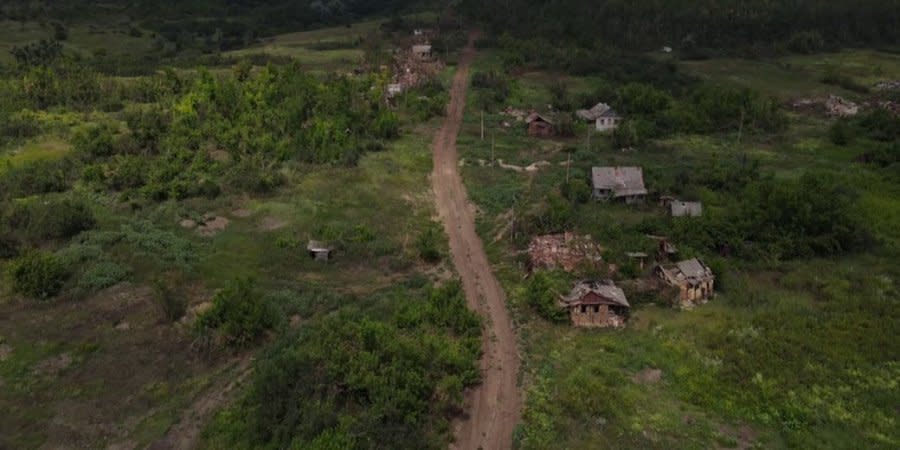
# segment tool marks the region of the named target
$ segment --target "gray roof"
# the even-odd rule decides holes
[[[413,45],[412,48],[413,53],[430,53],[432,50],[432,46],[430,45]]]
[[[613,303],[626,307],[630,307],[623,290],[611,282],[583,281],[574,286],[569,295],[562,299],[568,305],[574,305],[579,304],[581,299],[589,293],[593,293]]]
[[[711,269],[698,259],[695,258],[660,267],[666,274],[669,279],[673,281],[698,281],[709,278],[715,278]]]
[[[620,117],[608,104],[600,102],[592,108],[585,110],[580,110],[576,111],[576,116],[587,121],[592,121],[602,117]]]
[[[647,194],[643,178],[642,169],[639,167],[592,167],[592,185],[595,190],[611,190],[614,197],[620,197]]]
[[[542,121],[552,125],[553,121],[546,117],[536,112],[533,112],[527,116],[524,123],[529,124],[535,121]]]
[[[694,217],[698,217],[702,215],[702,202],[688,202],[675,200],[670,203],[670,212],[673,217],[681,217],[685,216]]]

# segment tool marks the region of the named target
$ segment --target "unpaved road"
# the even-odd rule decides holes
[[[451,97],[447,118],[435,138],[433,145],[434,166],[432,180],[438,210],[449,239],[452,260],[461,278],[469,307],[481,315],[486,323],[481,364],[482,383],[467,394],[467,415],[454,425],[455,441],[450,449],[471,450],[499,450],[511,448],[513,430],[520,417],[521,403],[517,381],[519,358],[513,324],[507,309],[505,293],[493,274],[481,241],[475,230],[475,210],[469,202],[458,171],[456,140],[462,122],[470,63],[475,53],[472,37],[458,64],[451,91]]]

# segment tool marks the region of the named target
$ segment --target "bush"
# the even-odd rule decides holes
[[[0,119],[0,136],[10,138],[18,139],[34,137],[40,134],[42,130],[42,126],[36,114],[30,111],[23,111],[9,115],[5,120]]]
[[[95,224],[94,216],[87,204],[80,200],[64,199],[44,202],[37,201],[31,202],[21,210],[13,212],[13,221],[24,228],[29,239],[33,242],[38,243],[50,239],[67,239],[92,228]]]
[[[68,275],[67,269],[53,254],[37,251],[27,253],[12,263],[9,270],[13,291],[36,299],[46,299],[58,295]]]
[[[570,179],[569,183],[563,182],[560,187],[560,190],[564,198],[565,198],[571,202],[582,204],[587,203],[590,199],[592,194],[590,186],[582,179]]]
[[[78,129],[73,136],[72,141],[75,151],[82,155],[86,159],[91,160],[108,157],[115,153],[115,148],[113,144],[114,129],[108,125],[99,125],[93,124]]]
[[[560,280],[553,277],[545,272],[535,272],[532,276],[527,285],[525,297],[528,305],[539,315],[545,319],[554,322],[563,322],[568,319],[567,311],[559,305],[557,300],[560,290],[565,286]]]
[[[275,313],[267,300],[256,287],[255,282],[248,278],[234,280],[227,284],[225,288],[218,292],[213,299],[212,309],[200,317],[196,325],[199,331],[212,330],[218,333],[226,345],[234,347],[243,347],[252,343],[262,336],[264,332],[274,327],[276,323]]]
[[[416,248],[420,258],[429,263],[436,263],[440,261],[442,257],[440,246],[443,239],[442,233],[437,225],[431,224],[426,230],[422,232],[416,240]]]
[[[0,176],[0,198],[13,198],[53,192],[61,192],[67,190],[69,186],[69,176],[72,166],[68,159],[58,161],[37,161],[15,166],[8,166]]]
[[[159,310],[164,319],[169,322],[174,322],[180,319],[187,312],[187,301],[178,288],[182,285],[177,281],[181,280],[181,276],[170,274],[158,278],[153,281],[154,295],[154,299]]]
[[[790,36],[787,42],[787,47],[792,51],[798,53],[809,54],[818,52],[824,49],[825,45],[824,37],[817,31],[803,31],[801,32],[797,32]]]
[[[130,270],[126,267],[111,261],[101,261],[92,265],[82,274],[78,277],[78,286],[88,291],[98,291],[115,285],[122,281],[126,280],[130,275]]]

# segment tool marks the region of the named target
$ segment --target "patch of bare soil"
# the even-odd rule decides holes
[[[719,428],[719,432],[723,435],[733,438],[737,443],[737,447],[731,447],[740,450],[748,450],[752,448],[758,437],[758,433],[753,428],[745,424],[737,427],[722,425]]]
[[[179,223],[179,225],[183,228],[188,229],[192,229],[197,226],[197,222],[191,219],[182,219]]]
[[[162,321],[150,287],[128,283],[122,283],[76,302],[56,302],[37,308],[32,305],[4,305],[0,318],[0,330],[8,341],[41,343],[42,347],[82,348],[82,344],[89,344],[90,352],[64,353],[41,361],[30,368],[36,373],[56,375],[45,377],[41,389],[22,395],[12,392],[0,394],[0,410],[11,406],[12,414],[0,414],[0,448],[16,448],[11,442],[33,442],[38,439],[44,441],[43,448],[104,448],[107,443],[129,441],[140,424],[181,395],[186,387],[194,386],[198,377],[213,372],[219,363],[202,359],[191,350],[191,336],[177,327]],[[129,332],[114,332],[114,326],[129,323]],[[43,419],[36,422],[35,413]]]
[[[469,202],[459,174],[456,140],[462,121],[470,65],[475,53],[472,36],[459,61],[451,90],[451,98],[447,116],[433,143],[434,164],[432,179],[437,208],[449,238],[452,261],[461,278],[469,307],[484,317],[486,325],[483,341],[483,356],[481,361],[482,383],[469,391],[466,396],[466,416],[454,422],[454,449],[479,449],[502,450],[512,448],[512,435],[521,413],[521,402],[517,379],[519,368],[519,355],[511,318],[507,309],[505,293],[493,273],[480,239],[475,230],[475,210]]]
[[[165,437],[153,443],[149,448],[155,450],[188,450],[196,448],[203,427],[212,414],[231,400],[241,386],[252,372],[252,357],[246,356],[236,362],[233,369],[234,375],[227,377],[221,377],[221,382],[208,387],[181,416],[180,420],[169,429]]]
[[[13,351],[13,347],[7,344],[0,344],[0,362],[5,361],[12,355]]]
[[[259,225],[259,229],[265,232],[274,231],[283,228],[289,224],[284,220],[276,217],[269,216],[262,218]]]
[[[252,211],[248,209],[244,208],[239,208],[239,209],[232,210],[231,215],[236,218],[247,218],[251,216],[252,215]]]
[[[663,375],[663,371],[659,369],[650,368],[646,368],[632,375],[632,382],[639,384],[655,384],[661,381]]]
[[[71,365],[73,361],[72,356],[67,353],[54,356],[46,359],[38,363],[34,366],[34,371],[36,374],[53,376],[57,375]]]
[[[197,227],[197,232],[201,235],[207,237],[213,236],[226,229],[230,222],[230,220],[222,216],[207,216],[204,220],[204,222]]]
[[[231,155],[227,151],[223,150],[213,150],[208,152],[209,156],[213,161],[222,162],[228,162],[232,160]]]

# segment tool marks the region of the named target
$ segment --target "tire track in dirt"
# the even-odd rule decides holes
[[[462,282],[469,307],[483,317],[485,324],[481,365],[482,383],[466,394],[466,416],[454,424],[454,441],[450,449],[469,450],[499,450],[512,448],[512,433],[521,415],[521,400],[517,381],[519,358],[516,338],[511,318],[507,309],[505,293],[493,273],[480,239],[475,230],[474,207],[469,203],[458,169],[456,139],[462,123],[470,64],[475,55],[473,34],[459,61],[452,86],[447,118],[435,138],[433,145],[434,164],[432,182],[438,211],[448,235],[452,260]]]

